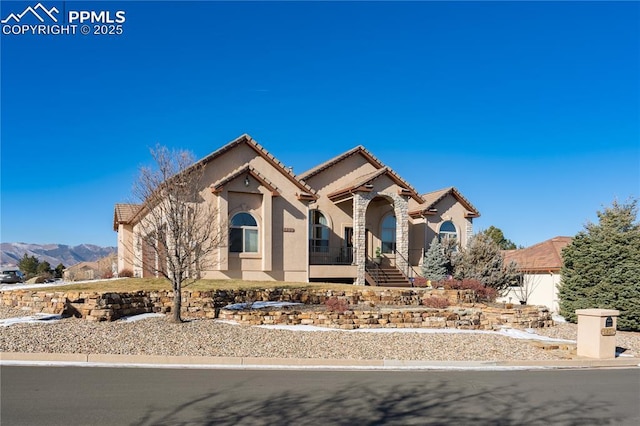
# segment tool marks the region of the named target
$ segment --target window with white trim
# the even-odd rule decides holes
[[[382,245],[381,249],[382,253],[394,253],[396,248],[396,218],[394,214],[389,214],[383,219],[381,229],[381,239]]]
[[[231,221],[229,240],[229,248],[230,252],[239,253],[258,253],[258,228],[256,220],[251,214],[245,212],[241,212],[234,215]]]
[[[457,231],[455,226],[452,221],[446,221],[441,224],[439,232],[439,238],[441,243],[446,244],[451,247],[455,247],[457,244]]]
[[[310,251],[313,252],[328,252],[329,248],[329,231],[328,222],[325,216],[318,210],[311,210],[309,219]]]

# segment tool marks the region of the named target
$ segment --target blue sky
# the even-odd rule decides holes
[[[116,234],[112,229],[114,203],[131,201],[131,188],[140,166],[150,162],[149,147],[158,144],[190,150],[199,158],[246,132],[298,174],[361,143],[422,193],[454,185],[482,212],[475,229],[497,226],[516,244],[527,246],[558,235],[575,235],[604,206],[640,195],[640,2],[257,2],[73,2],[41,1],[48,9],[127,12],[122,35],[1,35],[1,45],[1,176],[0,241],[11,242],[116,245]],[[1,2],[1,19],[38,4],[34,2]]]

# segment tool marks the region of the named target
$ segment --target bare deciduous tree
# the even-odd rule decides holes
[[[150,151],[154,161],[154,167],[140,167],[139,179],[135,182],[133,192],[141,206],[140,219],[137,225],[135,258],[149,272],[166,278],[171,282],[174,296],[172,310],[172,321],[181,322],[182,288],[200,277],[203,270],[213,266],[213,252],[223,245],[224,233],[216,209],[211,202],[203,199],[204,181],[203,182],[204,164],[195,162],[193,155],[187,151],[171,151],[160,145]]]
[[[532,272],[524,271],[521,270],[517,276],[517,282],[512,286],[510,288],[513,294],[517,297],[521,304],[526,304],[529,298],[540,284],[542,280],[543,275]]]

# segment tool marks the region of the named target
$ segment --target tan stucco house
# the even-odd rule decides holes
[[[331,281],[375,285],[411,285],[410,279],[418,273],[424,251],[435,236],[454,240],[464,247],[473,233],[473,219],[480,215],[473,205],[456,189],[452,187],[420,195],[412,186],[363,147],[358,146],[297,176],[249,136],[243,135],[199,161],[205,165],[206,185],[201,190],[202,200],[217,207],[220,217],[228,223],[227,246],[216,251],[212,269],[202,272],[203,278],[219,279],[272,280],[305,282],[312,281]],[[131,269],[136,276],[150,276],[151,270],[144,263],[156,261],[142,253],[136,253],[136,237],[143,214],[137,205],[117,203],[114,214],[114,229],[118,234],[118,269]]]

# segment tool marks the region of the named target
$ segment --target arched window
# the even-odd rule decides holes
[[[446,244],[451,247],[455,247],[457,244],[457,233],[456,228],[452,221],[446,221],[441,224],[439,234],[439,238],[442,244]]]
[[[318,210],[311,210],[309,222],[310,248],[310,252],[328,252],[329,248],[329,229],[326,217]]]
[[[254,217],[248,213],[244,212],[235,214],[231,220],[229,248],[230,252],[234,252],[241,253],[241,252],[254,253],[258,253],[258,230],[257,223]]]
[[[382,248],[382,253],[394,253],[396,248],[396,218],[393,214],[389,214],[383,219],[382,224],[381,234]]]

